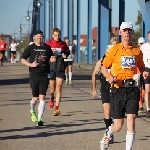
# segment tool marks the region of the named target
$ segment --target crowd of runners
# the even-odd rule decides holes
[[[104,113],[104,122],[106,126],[106,130],[100,142],[100,146],[101,150],[105,150],[109,148],[109,144],[114,142],[114,133],[120,131],[124,123],[124,117],[127,116],[126,150],[131,150],[132,148],[135,137],[135,120],[139,113],[143,113],[146,111],[145,117],[150,117],[150,55],[150,30],[147,35],[148,41],[146,44],[144,37],[139,37],[137,46],[132,45],[132,36],[134,33],[132,22],[121,22],[119,33],[121,36],[121,42],[114,36],[110,41],[110,45],[107,46],[103,58],[98,61],[92,74],[92,96],[97,97],[96,82],[96,77],[100,72],[100,83],[101,81],[100,95],[102,102]],[[62,86],[65,79],[65,84],[72,85],[72,67],[75,54],[74,46],[70,44],[69,38],[66,38],[63,42],[60,38],[61,32],[57,27],[52,30],[52,39],[44,43],[43,40],[43,33],[41,30],[37,30],[33,38],[33,42],[27,47],[22,55],[21,63],[29,67],[30,86],[32,91],[32,97],[30,103],[31,120],[37,123],[38,126],[42,126],[43,122],[42,118],[45,110],[46,103],[45,98],[48,87],[50,87],[50,98],[48,104],[49,108],[54,108],[54,116],[61,115],[60,106],[62,91]],[[4,54],[8,46],[2,37],[0,40],[0,65],[3,65]],[[11,50],[11,63],[15,63],[15,58],[17,45],[13,40],[9,47]],[[36,112],[35,107],[39,99],[38,110],[38,115]],[[146,105],[146,109],[145,111],[143,105],[144,101]],[[54,94],[56,90],[56,95],[54,98]]]

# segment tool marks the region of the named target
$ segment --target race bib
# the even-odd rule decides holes
[[[1,48],[4,48],[4,45],[1,45]]]
[[[122,56],[121,59],[121,65],[122,69],[127,68],[132,68],[136,66],[135,56]]]
[[[56,55],[61,55],[61,48],[55,48],[54,50],[53,48],[53,53]]]
[[[147,63],[149,63],[150,65],[150,59],[147,59]]]

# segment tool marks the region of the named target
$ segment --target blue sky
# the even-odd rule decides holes
[[[21,23],[26,25],[23,26],[23,33],[26,32],[28,32],[29,26],[28,27],[29,22],[28,22],[22,17],[26,16],[29,4],[33,2],[33,0],[2,0],[0,6],[0,12],[1,18],[0,29],[0,33],[7,34],[19,33],[18,28],[19,28],[20,20],[22,19]],[[137,19],[137,10],[140,10],[140,7],[138,3],[138,0],[132,0],[132,4],[131,5],[131,0],[125,0],[126,4],[125,13],[125,21],[129,21],[133,23],[134,26]],[[81,0],[81,23],[82,21],[81,28],[81,34],[87,34],[87,0]],[[112,10],[113,8],[112,15],[112,26],[118,26],[119,7],[118,6],[119,0],[112,0]],[[97,3],[98,0],[93,0],[93,14],[92,27],[97,26],[98,22],[97,20],[98,16]],[[67,12],[65,12],[65,19],[67,19]],[[32,4],[29,8],[30,12],[32,9]],[[67,31],[65,28],[65,35]],[[75,16],[75,23],[76,21],[76,15]],[[76,33],[76,27],[75,29],[75,35]],[[76,4],[76,0],[74,0],[75,2]],[[134,28],[135,29],[136,29],[135,25]],[[133,6],[134,4],[134,8]],[[75,13],[76,14],[76,10]]]

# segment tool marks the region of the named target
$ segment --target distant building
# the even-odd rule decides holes
[[[92,49],[96,49],[98,40],[98,27],[94,27],[92,31],[92,38],[93,40],[92,45]],[[81,45],[80,46],[81,51],[85,51],[84,50],[87,45],[88,41],[88,35],[84,34],[82,36],[81,34],[80,41]],[[119,27],[112,27],[111,30],[111,37],[115,37],[113,36],[117,37],[119,34]],[[77,38],[75,34],[73,37],[73,42],[76,46],[77,42]]]

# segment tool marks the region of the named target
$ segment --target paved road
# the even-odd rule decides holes
[[[62,114],[59,116],[53,116],[53,109],[49,109],[46,105],[46,110],[44,116],[44,126],[38,128],[35,123],[32,123],[30,119],[29,108],[29,102],[31,98],[31,92],[29,86],[28,72],[28,68],[19,64],[11,64],[7,63],[2,67],[0,67],[0,150],[99,150],[99,142],[104,132],[105,126],[103,122],[103,111],[101,101],[100,99],[93,99],[91,96],[91,70],[87,70],[80,67],[74,67],[73,84],[72,86],[67,85],[63,84],[63,94],[62,101],[60,107]],[[149,146],[150,142],[150,120],[144,118],[145,113],[139,117],[136,122],[137,135],[133,150],[150,150]],[[126,122],[121,132],[115,134],[115,143],[110,146],[109,150],[125,150],[125,144]],[[49,92],[47,92],[47,102],[49,97]],[[98,84],[97,89],[99,89],[99,84]],[[98,79],[97,83],[99,83]]]

